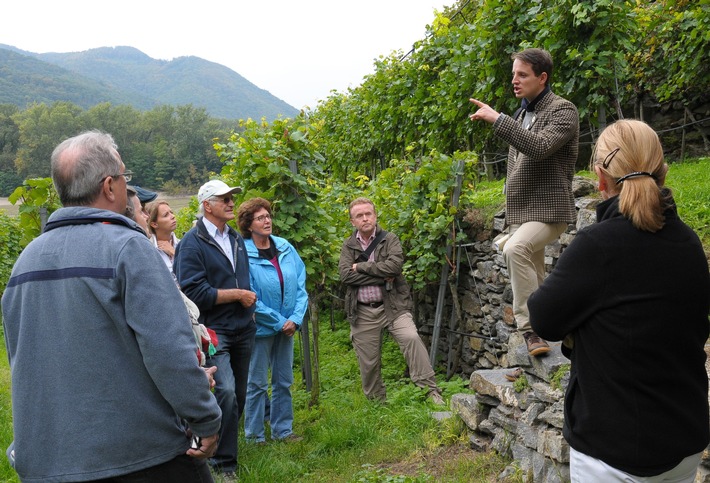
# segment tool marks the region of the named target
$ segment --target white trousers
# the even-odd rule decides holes
[[[635,476],[612,467],[602,461],[570,448],[570,474],[572,483],[694,483],[697,470],[703,452],[685,458],[674,468],[661,474],[649,477]]]

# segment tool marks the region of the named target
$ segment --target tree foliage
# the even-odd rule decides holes
[[[19,225],[19,220],[15,217],[7,216],[4,211],[0,211],[0,295],[1,297],[9,279],[14,264],[22,249],[22,246],[20,242],[21,236]]]
[[[335,294],[338,281],[337,262],[342,244],[351,232],[347,206],[357,196],[369,196],[376,205],[382,226],[398,234],[410,261],[404,267],[405,272],[418,287],[436,281],[444,254],[447,239],[457,235],[454,221],[457,213],[451,201],[458,175],[462,176],[465,189],[472,189],[477,176],[475,156],[470,153],[457,153],[452,157],[434,151],[423,157],[406,156],[394,161],[374,179],[356,172],[345,183],[323,171],[324,160],[312,138],[320,125],[300,119],[276,121],[270,125],[253,121],[243,122],[241,133],[232,135],[227,142],[216,144],[217,152],[225,163],[221,175],[227,182],[244,186],[244,192],[238,195],[238,201],[260,196],[272,201],[275,214],[274,222],[275,231],[282,234],[292,242],[306,262],[308,277],[309,292],[317,297],[322,296],[324,290]],[[466,160],[463,172],[459,172],[459,159]]]
[[[710,48],[710,3],[706,1],[680,0],[664,0],[640,4],[637,10],[639,19],[636,32],[640,39],[637,51],[629,52],[634,69],[636,84],[640,90],[651,92],[659,101],[680,100],[685,104],[695,100],[710,91],[710,65],[708,61],[708,52]],[[638,35],[641,31],[646,35]]]
[[[23,248],[36,237],[40,234],[50,214],[61,206],[58,195],[52,183],[51,178],[35,178],[25,180],[22,186],[15,189],[8,199],[11,203],[20,205],[19,211],[20,245]]]
[[[632,0],[473,0],[459,2],[444,13],[437,13],[423,40],[417,42],[410,53],[395,52],[376,60],[374,73],[366,77],[360,86],[341,92],[334,92],[310,115],[323,126],[320,142],[328,167],[335,176],[345,181],[353,172],[374,175],[407,154],[422,155],[433,149],[448,155],[458,150],[471,150],[482,154],[506,150],[487,124],[467,122],[467,114],[473,112],[467,99],[474,97],[505,113],[511,113],[519,106],[510,88],[511,54],[527,47],[541,47],[550,51],[555,63],[551,89],[576,103],[583,124],[597,127],[606,125],[608,119],[623,116],[623,109],[645,95],[661,100],[681,100],[687,103],[708,95],[710,79],[704,53],[710,49],[710,8],[707,2],[678,1],[640,2]]]
[[[208,116],[205,110],[188,105],[176,107],[164,105],[145,112],[126,105],[116,106],[104,102],[86,110],[67,102],[58,102],[51,105],[35,104],[22,111],[12,105],[0,105],[0,195],[6,196],[27,178],[46,177],[50,175],[50,156],[55,146],[65,139],[87,130],[99,130],[110,133],[115,139],[125,163],[135,174],[134,183],[156,189],[175,191],[193,191],[209,173],[220,169],[220,162],[212,146],[216,137],[224,138],[230,133],[226,123]]]
[[[17,153],[16,165],[18,174],[24,178],[31,178],[48,176],[50,169],[50,157],[55,146],[61,141],[81,131],[82,127],[79,118],[80,108],[68,102],[59,102],[50,107],[43,104],[35,104],[18,115],[18,125],[20,136],[20,147]]]
[[[154,188],[184,185],[192,192],[214,173],[245,189],[236,201],[260,195],[274,202],[274,228],[296,245],[308,268],[309,291],[320,296],[337,293],[337,262],[340,246],[349,233],[347,205],[355,196],[366,195],[375,200],[383,227],[399,234],[408,257],[404,270],[417,289],[435,281],[446,258],[446,243],[460,236],[461,216],[452,199],[458,175],[462,177],[461,207],[475,206],[478,180],[494,153],[505,149],[487,124],[469,122],[470,97],[478,98],[501,112],[512,113],[519,103],[510,92],[511,53],[534,45],[550,50],[557,65],[552,77],[552,90],[576,102],[584,125],[599,126],[622,113],[623,105],[642,96],[690,103],[707,96],[709,79],[704,53],[710,50],[710,9],[708,3],[685,0],[646,2],[627,0],[466,0],[435,14],[425,38],[415,43],[411,53],[393,52],[376,59],[373,72],[357,87],[333,93],[314,110],[303,112],[293,119],[278,119],[272,122],[244,120],[228,135],[227,127],[194,107],[161,106],[145,113],[124,106],[98,105],[84,112],[68,103],[34,106],[22,112],[0,106],[0,173],[15,151],[17,170],[42,177],[52,148],[63,137],[94,127],[113,133],[127,166],[135,172],[135,183]],[[196,207],[194,201],[179,217],[180,229],[188,229]],[[502,196],[498,187],[489,197],[498,202]],[[24,189],[43,189],[29,184]]]
[[[307,260],[307,277],[310,294],[320,294],[325,286],[330,286],[335,272],[334,256],[340,234],[336,231],[337,219],[324,202],[334,196],[332,191],[323,189],[326,181],[321,165],[323,160],[311,138],[315,127],[301,118],[293,120],[276,120],[271,125],[250,120],[240,122],[241,133],[232,135],[225,143],[215,143],[216,151],[224,163],[221,174],[227,182],[244,187],[244,191],[237,196],[239,201],[258,196],[271,201],[275,217],[273,221],[275,233],[285,237],[295,246],[302,258]]]

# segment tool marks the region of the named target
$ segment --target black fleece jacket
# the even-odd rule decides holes
[[[686,457],[704,450],[709,443],[708,388],[704,347],[709,336],[710,280],[707,260],[697,235],[679,219],[674,206],[667,209],[665,226],[655,234],[638,230],[619,212],[617,196],[600,204],[597,209],[597,223],[581,230],[561,256],[556,267],[528,302],[532,327],[544,340],[561,340],[568,334],[574,335],[574,347],[571,352],[571,373],[565,399],[565,424],[563,433],[572,448],[633,475],[650,476],[669,470]]]

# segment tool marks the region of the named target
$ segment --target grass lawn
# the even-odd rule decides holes
[[[338,329],[322,328],[319,340],[321,385],[319,398],[316,402],[302,384],[300,347],[296,349],[296,382],[294,386],[295,432],[303,436],[303,441],[292,443],[271,442],[263,446],[249,445],[240,435],[240,481],[244,483],[269,481],[278,482],[493,482],[509,462],[495,453],[479,454],[470,449],[465,425],[456,417],[441,422],[432,418],[432,412],[440,410],[426,399],[424,392],[404,378],[405,364],[397,346],[390,338],[386,338],[383,348],[383,373],[388,389],[388,404],[370,402],[362,395],[356,358],[349,341],[349,329],[340,321]],[[9,369],[4,346],[0,350],[0,450],[4,451],[12,440]],[[466,392],[467,381],[456,378],[450,382],[439,380],[446,399],[455,393]],[[19,482],[4,455],[0,455],[0,482]]]
[[[5,454],[6,449],[12,441],[12,424],[10,384],[10,374],[9,365],[4,343],[0,346],[0,452],[0,481],[5,482],[18,482],[19,480],[16,474],[9,464]]]

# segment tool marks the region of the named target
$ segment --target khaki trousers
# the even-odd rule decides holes
[[[513,297],[513,310],[518,332],[532,331],[529,320],[529,313],[527,305],[528,298],[539,286],[542,282],[545,274],[544,257],[545,246],[558,238],[567,229],[568,223],[552,223],[528,222],[523,224],[510,226],[510,237],[504,245],[503,254],[509,272]]]
[[[434,372],[426,349],[417,331],[411,313],[405,313],[390,323],[387,319],[383,305],[375,308],[365,305],[358,305],[358,315],[357,324],[351,326],[351,338],[359,363],[363,393],[370,399],[386,400],[386,389],[382,380],[381,371],[381,348],[384,329],[387,329],[399,346],[409,368],[410,376],[415,385],[430,390],[438,390]]]

